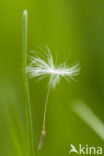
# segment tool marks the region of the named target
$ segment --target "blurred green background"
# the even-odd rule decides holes
[[[29,19],[28,52],[35,49],[35,45],[40,47],[48,44],[55,59],[57,51],[58,63],[64,62],[66,59],[69,65],[80,61],[81,70],[76,82],[72,82],[69,84],[64,80],[57,86],[55,90],[51,90],[48,106],[46,124],[46,138],[42,150],[38,152],[37,148],[39,141],[43,118],[44,104],[47,91],[47,78],[37,83],[36,79],[29,80],[29,82],[33,122],[34,142],[35,156],[58,156],[56,155],[65,156],[69,155],[70,144],[73,144],[77,146],[81,143],[83,145],[87,144],[90,146],[103,146],[103,142],[99,136],[72,111],[71,104],[76,100],[84,101],[91,110],[104,122],[104,1],[90,0],[85,1],[81,0],[42,0],[23,0],[21,1],[5,0],[0,2],[0,156],[22,156],[27,155],[27,149],[28,151],[27,142],[26,119],[24,96],[22,60],[22,13],[24,9],[28,9]]]

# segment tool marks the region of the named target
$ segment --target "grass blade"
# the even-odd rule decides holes
[[[24,80],[25,96],[26,111],[27,123],[28,136],[28,140],[29,150],[30,148],[29,152],[29,156],[34,156],[33,140],[32,125],[32,120],[31,105],[30,100],[29,89],[27,75],[26,71],[27,61],[27,47],[28,43],[27,45],[28,39],[27,40],[28,36],[28,14],[27,10],[24,10],[23,15],[23,20],[22,18],[23,22],[23,29],[22,27],[23,35],[23,74]]]

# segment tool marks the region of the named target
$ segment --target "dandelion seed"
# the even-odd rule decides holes
[[[34,57],[31,57],[31,61],[29,65],[28,67],[27,65],[27,73],[28,73],[30,78],[38,77],[39,80],[49,76],[48,92],[47,93],[45,104],[44,114],[43,121],[43,125],[42,129],[40,142],[38,148],[40,150],[42,146],[44,140],[45,134],[46,133],[45,130],[46,114],[48,99],[51,86],[53,88],[55,88],[58,83],[59,85],[59,83],[61,79],[62,78],[63,78],[67,81],[72,80],[70,79],[74,80],[74,77],[77,76],[80,70],[79,64],[75,64],[74,66],[69,67],[65,62],[61,64],[58,66],[55,65],[53,59],[50,49],[47,46],[47,51],[45,52],[46,54],[46,61],[44,57],[44,56],[37,54],[36,53]]]

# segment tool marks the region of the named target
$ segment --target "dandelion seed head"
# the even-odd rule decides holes
[[[74,79],[74,77],[78,75],[80,70],[79,64],[76,64],[70,67],[70,66],[65,63],[65,62],[57,66],[56,64],[55,66],[53,59],[50,49],[47,47],[46,55],[43,59],[43,56],[39,54],[36,53],[35,55],[31,57],[31,59],[30,63],[27,67],[27,72],[30,78],[38,77],[39,80],[49,76],[50,78],[49,82],[53,89],[54,88],[55,88],[58,83],[59,85],[59,83],[61,79],[62,78],[63,78],[68,81],[72,79],[73,81]]]

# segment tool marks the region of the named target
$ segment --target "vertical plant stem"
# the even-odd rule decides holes
[[[27,124],[28,138],[29,152],[29,156],[34,156],[33,140],[32,125],[32,118],[31,105],[30,100],[29,89],[27,75],[26,69],[27,65],[27,48],[28,50],[27,46],[28,38],[27,40],[28,36],[28,14],[27,10],[24,10],[23,15],[23,24],[22,22],[23,26],[22,28],[23,34],[23,74],[24,80],[25,96],[26,112]]]

